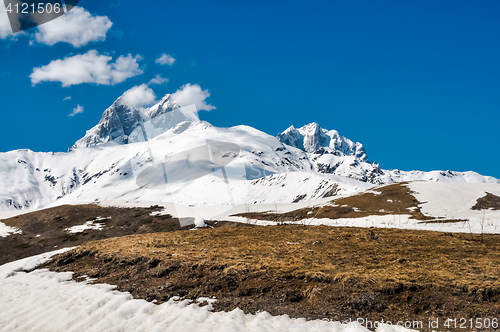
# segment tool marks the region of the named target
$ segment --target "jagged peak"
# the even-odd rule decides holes
[[[282,132],[284,133],[293,132],[298,130],[293,126],[295,125],[292,125],[289,127],[284,131]]]
[[[323,129],[317,122],[313,122],[296,129],[293,125],[281,133],[277,135],[278,139],[285,144],[293,146],[306,152],[315,154],[328,152],[349,156],[354,156],[358,158],[362,161],[368,161],[367,157],[362,144],[360,143],[356,143],[347,138],[340,135],[337,130],[329,130]]]
[[[156,118],[181,107],[171,99],[172,94],[166,94],[154,105],[146,109],[139,109],[123,102],[123,95],[116,99],[111,106],[105,110],[98,124],[86,132],[85,136],[76,142],[71,149],[72,150],[83,147],[88,147],[93,146],[111,141],[116,141],[123,144],[128,143],[129,136],[141,123]]]

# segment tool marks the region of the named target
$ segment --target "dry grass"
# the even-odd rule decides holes
[[[129,236],[84,244],[77,251],[96,251],[100,254],[134,258],[147,257],[163,260],[167,259],[192,260],[202,264],[215,262],[230,269],[250,269],[256,271],[263,270],[275,273],[289,273],[299,278],[322,274],[324,280],[347,280],[355,276],[358,281],[398,282],[423,284],[432,282],[436,285],[448,285],[454,283],[469,287],[484,288],[500,287],[500,237],[492,234],[484,244],[470,239],[469,235],[436,232],[381,229],[345,228],[284,226],[280,227],[219,228],[186,232],[159,233]]]

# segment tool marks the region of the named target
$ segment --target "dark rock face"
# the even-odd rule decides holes
[[[139,110],[127,106],[119,103],[118,99],[114,104],[105,111],[101,119],[97,125],[89,130],[83,138],[79,140],[73,145],[72,149],[94,146],[98,144],[110,141],[117,140],[121,143],[127,143],[128,135],[142,122],[142,117]]]

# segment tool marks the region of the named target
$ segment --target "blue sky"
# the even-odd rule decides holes
[[[475,171],[500,178],[500,129],[500,1],[317,1],[312,3],[293,1],[114,1],[106,2],[81,0],[79,4],[94,18],[105,17],[113,24],[102,36],[76,46],[63,41],[51,45],[51,29],[37,40],[37,29],[31,29],[23,36],[0,35],[0,88],[1,94],[0,151],[27,148],[37,151],[64,151],[98,122],[104,110],[126,90],[148,82],[157,75],[170,79],[168,83],[150,86],[158,97],[175,91],[185,84],[197,84],[212,95],[206,101],[217,108],[209,112],[200,112],[200,118],[221,127],[245,124],[274,135],[293,125],[298,127],[314,121],[327,129],[337,129],[341,135],[364,144],[368,157],[386,169]],[[48,65],[52,61],[92,52],[112,57],[111,63],[121,56],[134,58],[142,72],[120,82],[108,81],[109,85],[86,83],[63,87],[61,82],[39,82],[34,85],[30,77],[35,68]],[[162,65],[154,61],[165,53],[176,59],[172,65]],[[68,116],[78,105],[83,106],[83,113]]]

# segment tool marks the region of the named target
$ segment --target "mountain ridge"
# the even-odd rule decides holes
[[[371,163],[361,143],[356,143],[342,136],[336,131],[323,129],[315,122],[299,128],[290,127],[275,137],[251,127],[243,125],[226,128],[219,128],[203,121],[171,101],[170,95],[166,95],[156,104],[145,110],[140,110],[121,104],[118,98],[104,113],[100,121],[82,139],[78,140],[69,153],[40,153],[29,150],[16,150],[0,154],[0,210],[25,209],[38,208],[61,203],[66,204],[125,199],[173,200],[194,205],[212,204],[294,202],[355,193],[374,186],[396,182],[422,180],[426,181],[500,183],[498,179],[473,172],[434,171],[428,172],[416,171],[384,170],[376,163]],[[209,142],[230,142],[240,147],[240,153],[223,169],[177,186],[165,185],[165,191],[159,193],[137,185],[137,175],[151,167],[168,163],[169,158],[181,155],[195,148],[202,152]],[[196,162],[190,161],[189,165],[196,173]],[[225,151],[219,151],[219,158],[225,158]],[[154,180],[163,183],[164,175]],[[186,161],[192,157],[188,152]]]

